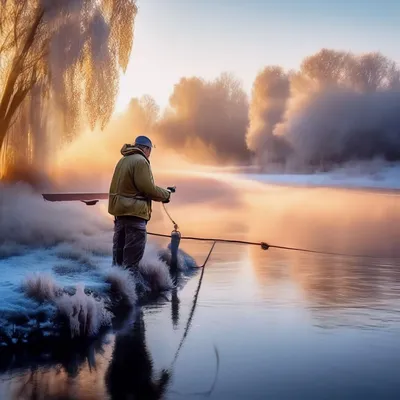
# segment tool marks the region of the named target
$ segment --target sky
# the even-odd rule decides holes
[[[250,95],[253,82],[258,72],[267,65],[281,65],[287,69],[297,69],[304,58],[317,52],[323,47],[359,53],[377,51],[400,63],[400,0],[394,0],[245,0],[137,0],[139,9],[135,24],[135,35],[131,57],[126,73],[122,75],[116,107],[117,112],[122,111],[133,97],[139,97],[145,94],[153,96],[162,109],[166,107],[174,86],[181,77],[199,76],[208,79],[214,79],[222,72],[231,72],[242,81],[244,89]]]

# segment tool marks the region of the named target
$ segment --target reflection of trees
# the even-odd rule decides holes
[[[161,398],[169,377],[167,373],[163,372],[158,380],[154,381],[152,360],[146,346],[143,316],[137,319],[135,309],[127,316],[117,318],[114,322],[115,329],[120,333],[116,333],[114,351],[112,351],[112,344],[106,343],[106,338],[103,336],[94,341],[89,342],[67,341],[55,343],[54,347],[43,349],[37,348],[19,352],[0,352],[0,371],[3,375],[0,385],[0,394],[11,400],[56,399],[105,398],[108,389],[112,399],[130,398],[134,394],[138,398]],[[174,318],[179,318],[179,309],[177,296],[173,296]],[[21,375],[17,374],[17,370],[25,370]],[[106,375],[106,381],[102,378]]]
[[[320,306],[343,307],[350,307],[354,305],[373,305],[380,301],[384,300],[386,290],[390,290],[392,285],[389,279],[382,287],[379,266],[374,264],[367,264],[360,260],[339,257],[319,256],[303,256],[298,261],[293,271],[293,277],[300,285],[305,292],[307,298],[313,305]]]
[[[90,370],[96,367],[96,354],[104,355],[105,349],[105,339],[103,335],[96,340],[80,341],[72,341],[64,338],[63,340],[55,340],[45,345],[38,343],[30,345],[28,344],[26,348],[12,349],[14,348],[3,349],[0,354],[0,373],[17,370],[23,368],[33,368],[38,365],[45,367],[57,365],[64,370],[69,376],[74,377],[79,373],[81,365],[87,364]]]
[[[400,257],[400,206],[399,197],[395,195],[370,192],[324,188],[293,188],[276,187],[261,191],[254,191],[249,199],[251,206],[247,208],[251,213],[247,214],[247,220],[250,226],[249,237],[281,245],[307,248],[333,252],[364,254],[386,257]]]
[[[391,321],[400,322],[400,304],[396,295],[400,289],[400,276],[399,263],[395,261],[387,262],[376,259],[347,258],[299,253],[284,253],[279,251],[264,254],[256,249],[251,249],[249,253],[252,261],[253,270],[261,286],[269,289],[264,291],[263,297],[276,293],[274,289],[288,282],[294,283],[299,289],[293,301],[299,301],[298,306],[307,308],[320,325],[325,326],[349,325],[354,326],[380,326]]]
[[[100,398],[103,391],[102,383],[97,377],[103,373],[106,363],[104,359],[98,356],[108,353],[111,346],[104,346],[103,338],[93,343],[79,346],[74,346],[66,344],[57,346],[52,353],[38,355],[36,358],[31,354],[25,357],[13,355],[6,371],[11,374],[8,382],[4,379],[0,389],[0,393],[11,400],[62,399],[75,399],[82,398],[82,393],[90,392],[96,395],[95,397]],[[20,375],[15,372],[23,368],[27,371]],[[2,353],[2,364],[5,361]]]
[[[271,249],[265,253],[256,248],[248,249],[254,272],[261,286],[268,287],[268,294],[275,288],[289,287],[293,296],[290,301],[301,301],[301,307],[308,307],[314,316],[326,325],[331,323],[360,324],[371,324],[377,317],[378,310],[387,310],[393,307],[400,284],[399,262],[389,257],[400,257],[400,231],[398,227],[400,220],[400,208],[396,196],[377,193],[326,189],[288,189],[276,191],[275,198],[263,196],[264,206],[269,211],[265,218],[260,218],[259,213],[251,219],[252,237],[260,237],[274,244],[352,254],[369,254],[375,258],[359,258],[317,255]],[[398,318],[391,311],[390,318]],[[381,312],[380,319],[384,315],[390,315]],[[307,200],[307,209],[303,206]]]
[[[108,391],[112,399],[161,399],[165,391],[170,378],[168,372],[163,371],[159,377],[155,377],[151,356],[147,348],[145,338],[145,327],[142,313],[138,318],[133,311],[128,318],[116,322],[116,327],[120,329],[115,337],[114,350],[111,344],[105,344],[104,337],[91,343],[71,344],[65,343],[53,349],[51,353],[46,355],[40,354],[19,355],[11,354],[9,358],[5,358],[5,353],[1,353],[1,368],[4,373],[3,381],[0,385],[0,393],[11,400],[56,399],[105,398]],[[177,296],[173,296],[173,318],[179,318],[179,309]],[[23,368],[27,371],[20,375],[15,372]],[[8,379],[4,379],[7,373],[11,375]]]
[[[252,246],[248,248],[248,252],[251,262],[251,266],[255,275],[256,275],[258,282],[261,286],[264,286],[273,284],[277,284],[288,279],[290,275],[290,257],[288,254],[281,251],[269,250],[265,251],[258,247]]]

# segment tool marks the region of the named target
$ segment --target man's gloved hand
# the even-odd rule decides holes
[[[170,202],[171,193],[175,193],[176,189],[176,187],[174,186],[172,187],[167,187],[167,189],[170,193],[170,197],[166,200],[163,201],[164,204],[165,202],[165,204]]]

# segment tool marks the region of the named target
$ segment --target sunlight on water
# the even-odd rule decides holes
[[[167,207],[180,226],[183,235],[242,239],[335,252],[370,255],[375,258],[353,258],[318,255],[240,245],[218,244],[206,268],[194,317],[176,363],[170,370],[175,353],[184,334],[198,282],[198,276],[190,279],[176,297],[171,293],[168,298],[143,307],[143,320],[140,313],[123,329],[77,349],[61,349],[47,357],[36,355],[1,358],[0,394],[2,399],[32,399],[38,392],[42,398],[117,399],[120,393],[143,396],[137,398],[167,398],[197,398],[196,393],[212,390],[211,399],[311,398],[342,399],[397,398],[400,392],[397,370],[400,364],[400,238],[399,233],[400,211],[398,195],[337,189],[313,189],[270,186],[255,182],[232,180],[232,174],[222,178],[205,176],[196,177],[174,176],[178,189],[175,199]],[[45,250],[35,245],[37,250],[28,250],[20,259],[43,255],[45,269],[51,271],[61,251]],[[181,247],[202,264],[211,244],[181,241]],[[171,224],[157,204],[149,231],[171,232]],[[92,256],[89,243],[95,242],[96,233],[94,229],[91,242],[75,235],[75,243],[85,243],[89,251],[86,255],[93,263],[110,261],[109,255]],[[151,238],[152,242],[165,245],[168,240]],[[11,261],[6,257],[1,263],[5,266]],[[104,217],[104,205],[97,211]],[[14,273],[18,274],[18,263],[14,263]],[[19,276],[23,278],[26,264]]]

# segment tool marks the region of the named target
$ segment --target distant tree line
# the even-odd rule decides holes
[[[240,81],[231,74],[225,73],[210,81],[197,77],[184,77],[174,86],[167,109],[161,114],[159,107],[151,96],[132,100],[124,116],[109,124],[113,112],[119,81],[119,69],[126,70],[132,46],[134,21],[137,11],[135,0],[65,0],[54,2],[50,0],[1,0],[0,6],[0,176],[16,179],[33,170],[45,171],[52,154],[87,128],[100,128],[103,139],[111,143],[132,140],[135,133],[150,133],[163,147],[177,149],[194,163],[247,164],[254,162],[264,169],[291,171],[325,169],[353,160],[367,160],[378,157],[391,161],[400,160],[400,70],[397,64],[379,53],[357,54],[326,49],[304,59],[297,71],[287,71],[275,65],[265,67],[255,78],[250,99],[246,94]]]
[[[377,52],[360,55],[327,49],[323,49],[303,61],[298,71],[285,71],[281,66],[266,66],[255,78],[249,102],[239,80],[229,74],[223,74],[214,81],[206,81],[198,77],[182,78],[175,86],[169,102],[169,107],[163,115],[155,114],[148,130],[167,146],[178,148],[191,160],[197,162],[212,160],[219,163],[247,163],[251,160],[267,170],[276,169],[290,171],[324,169],[352,160],[367,160],[378,157],[391,161],[400,160],[400,70],[395,63]]]

